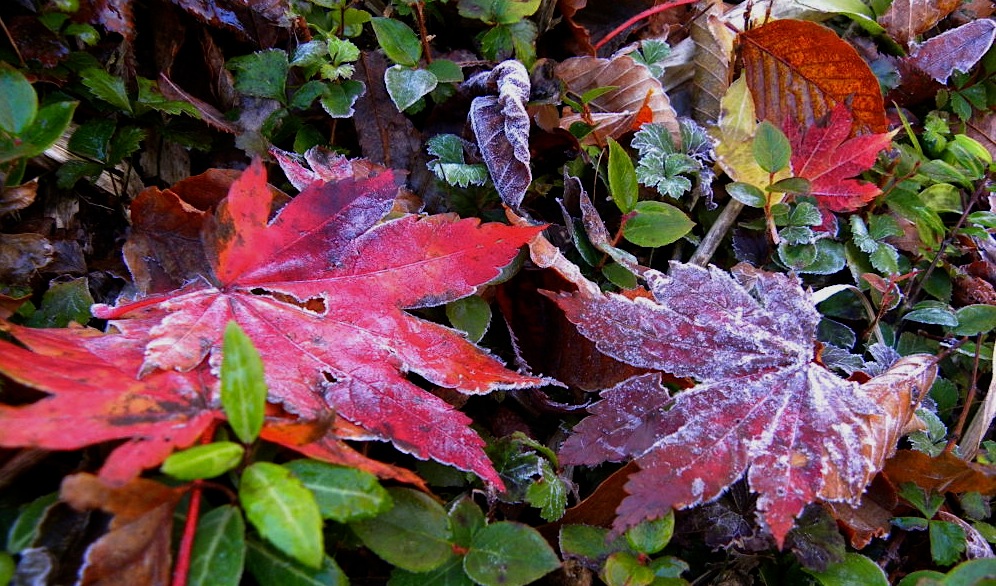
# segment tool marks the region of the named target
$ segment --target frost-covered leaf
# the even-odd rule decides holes
[[[263,166],[257,162],[238,178],[200,232],[206,260],[200,270],[203,278],[180,289],[115,307],[95,306],[95,314],[111,321],[118,330],[131,334],[144,353],[139,374],[152,377],[161,370],[186,372],[220,358],[222,331],[229,320],[236,320],[259,351],[264,364],[270,402],[306,420],[340,419],[363,428],[366,437],[392,441],[398,448],[423,459],[431,458],[476,473],[495,484],[501,483],[484,454],[481,439],[468,427],[469,419],[442,400],[408,381],[402,374],[413,371],[434,384],[471,394],[536,385],[542,380],[508,371],[499,362],[452,330],[414,317],[403,310],[446,303],[469,295],[498,274],[537,231],[446,216],[408,217],[377,224],[391,208],[397,192],[397,179],[388,171],[328,183],[313,182],[270,219],[274,194],[267,186]]]
[[[991,19],[979,19],[950,30],[927,40],[923,43],[915,46],[906,60],[941,84],[946,84],[950,76],[956,71],[968,73],[988,51],[996,39],[996,23]]]
[[[642,41],[638,50],[629,55],[636,62],[647,67],[653,77],[660,78],[664,72],[664,67],[662,63],[671,53],[671,47],[664,41],[656,39],[647,39]]]
[[[345,80],[340,82],[328,84],[320,98],[320,103],[328,115],[333,118],[349,118],[353,116],[355,103],[366,92],[366,87],[362,82],[354,80]]]
[[[853,178],[872,166],[881,150],[889,147],[894,132],[864,135],[848,138],[851,132],[852,116],[846,105],[840,104],[832,110],[825,126],[813,126],[803,130],[790,121],[785,129],[792,146],[791,164],[794,175],[810,180],[810,193],[822,207],[837,212],[853,211],[865,205],[880,194],[881,190],[874,184]]]
[[[534,263],[555,268],[579,287],[576,293],[550,294],[571,321],[606,354],[633,365],[695,379],[699,384],[670,401],[651,375],[613,388],[577,430],[581,437],[569,440],[562,457],[564,464],[593,463],[603,455],[611,459],[634,457],[641,470],[630,476],[614,527],[619,531],[674,508],[685,508],[714,499],[746,472],[750,488],[758,494],[759,516],[780,545],[805,505],[816,500],[857,502],[869,482],[893,450],[921,395],[929,389],[936,368],[927,356],[905,357],[884,374],[861,385],[837,377],[814,360],[819,313],[795,278],[748,268],[739,269],[740,282],[719,269],[673,263],[669,276],[650,270],[644,274],[655,300],[603,293],[559,261],[544,258],[534,242]],[[630,399],[635,395],[651,396],[640,404]]]
[[[637,178],[641,184],[655,188],[662,194],[678,198],[692,189],[691,179],[682,175],[698,173],[702,168],[700,162],[676,148],[670,132],[663,124],[645,124],[634,135],[631,145],[638,150],[640,154],[636,170]],[[689,132],[688,138],[701,138]],[[699,147],[703,143],[699,142],[692,146]]]
[[[479,149],[495,185],[503,201],[514,209],[520,205],[532,179],[530,164],[529,137],[530,119],[524,107],[529,98],[531,84],[527,70],[519,61],[506,61],[501,63],[490,72],[476,75],[467,81],[466,85],[472,89],[481,88],[488,92],[498,94],[475,97],[472,102],[469,115]]]
[[[451,185],[466,187],[470,185],[482,185],[487,181],[488,175],[487,167],[480,163],[471,164],[466,162],[464,153],[465,143],[460,137],[450,134],[442,134],[431,137],[427,142],[426,146],[428,153],[436,158],[427,162],[427,167],[440,179]]]
[[[434,74],[427,70],[421,69],[414,69],[400,65],[395,65],[385,70],[384,77],[385,86],[390,97],[399,111],[404,111],[437,87],[438,81]]]

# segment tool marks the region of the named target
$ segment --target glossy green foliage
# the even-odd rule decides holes
[[[372,474],[358,469],[336,466],[315,460],[299,459],[283,465],[312,492],[323,518],[343,523],[374,517],[392,508],[392,500],[387,492]]]
[[[244,469],[239,490],[239,498],[248,520],[264,538],[281,551],[307,567],[320,570],[325,560],[321,513],[313,495],[288,469],[269,462],[257,462]]]
[[[254,441],[262,428],[266,403],[267,391],[262,360],[252,342],[238,324],[233,321],[227,325],[224,334],[223,357],[221,369],[221,400],[230,424],[237,437],[244,443],[248,444]]]
[[[245,451],[242,445],[231,442],[214,442],[212,443],[193,447],[170,455],[163,463],[161,468],[162,472],[178,479],[187,481],[199,479],[213,478],[235,468],[242,461]]]

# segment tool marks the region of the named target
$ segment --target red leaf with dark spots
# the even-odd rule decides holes
[[[267,186],[263,166],[256,162],[232,186],[227,197],[204,223],[201,236],[209,267],[201,279],[178,290],[117,307],[95,306],[94,313],[127,335],[144,339],[140,375],[153,376],[162,370],[186,372],[219,358],[224,324],[235,319],[250,336],[264,359],[271,402],[307,420],[321,419],[331,411],[366,430],[367,436],[391,441],[399,448],[421,458],[430,458],[474,472],[496,485],[501,483],[483,452],[481,439],[469,428],[470,420],[440,399],[407,381],[402,373],[415,372],[432,383],[469,394],[540,385],[544,380],[509,371],[487,353],[452,330],[411,316],[403,309],[439,305],[471,294],[495,276],[539,230],[457,219],[453,216],[407,217],[376,225],[392,206],[398,186],[391,171],[332,183],[315,182],[270,218],[273,193]]]

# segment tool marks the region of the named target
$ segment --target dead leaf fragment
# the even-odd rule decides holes
[[[956,9],[961,4],[961,0],[894,0],[886,11],[877,20],[895,40],[902,45],[906,46],[917,37],[930,29]]]
[[[811,22],[785,19],[773,21],[740,34],[745,76],[756,106],[758,119],[770,121],[781,128],[791,119],[800,127],[808,128],[828,114],[839,104],[847,104],[854,117],[851,135],[861,131],[879,133],[887,129],[883,100],[878,79],[854,48],[827,27]]]
[[[9,284],[23,284],[37,272],[50,263],[53,257],[55,250],[49,240],[38,234],[29,233],[21,234],[0,234],[0,281]]]
[[[988,466],[964,460],[949,452],[944,452],[933,458],[924,453],[912,450],[900,450],[887,462],[883,472],[887,478],[897,486],[904,482],[911,482],[928,491],[959,493],[974,492],[989,496],[996,495],[996,466]]]
[[[947,31],[915,46],[905,61],[927,74],[938,83],[945,84],[950,76],[956,71],[967,72],[985,55],[996,39],[996,22],[990,19],[980,19]]]
[[[634,129],[634,122],[644,106],[653,114],[650,121],[662,124],[667,128],[676,144],[680,144],[681,140],[677,117],[658,79],[654,78],[646,67],[635,62],[631,57],[624,55],[609,59],[590,57],[575,57],[564,61],[556,67],[556,74],[564,83],[568,91],[579,96],[592,89],[612,86],[616,88],[589,101],[592,119],[597,123],[593,132],[581,139],[582,144],[588,145],[593,144],[604,145],[606,137],[617,138]],[[568,130],[571,125],[582,120],[580,112],[562,117],[560,127]]]

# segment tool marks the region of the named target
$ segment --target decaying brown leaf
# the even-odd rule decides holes
[[[961,4],[960,0],[894,0],[886,11],[877,20],[895,40],[903,45],[907,45],[921,34],[932,28]]]
[[[985,54],[996,39],[996,22],[990,19],[981,19],[966,24],[931,38],[921,44],[915,46],[906,60],[939,83],[945,83],[955,70],[968,73]]]
[[[384,83],[384,72],[388,64],[385,57],[377,52],[363,52],[356,64],[356,72],[352,79],[360,81],[366,86],[366,93],[355,101],[355,114],[352,119],[356,127],[362,153],[365,158],[395,169],[412,169],[416,158],[422,147],[422,136],[409,119],[395,108],[386,90]]]
[[[0,234],[0,282],[19,284],[23,283],[37,271],[49,264],[53,257],[55,250],[50,241],[39,234],[29,233],[22,234]]]
[[[696,46],[694,61],[693,94],[694,98],[694,119],[701,123],[711,123],[718,118],[720,111],[720,102],[730,84],[729,71],[733,53],[735,35],[720,18],[723,13],[722,2],[712,1],[703,15],[692,22],[690,29],[690,35]]]
[[[924,453],[911,450],[901,450],[887,462],[883,472],[890,481],[897,485],[906,482],[911,482],[928,491],[959,493],[976,492],[990,496],[996,494],[996,466],[987,466],[964,460],[949,452],[943,452],[938,456],[933,458]]]
[[[787,118],[804,128],[812,126],[839,104],[846,104],[853,114],[852,134],[861,131],[880,133],[887,129],[883,100],[878,79],[854,48],[827,27],[811,22],[785,19],[774,21],[739,35],[744,65],[744,74],[756,105],[758,119],[767,120],[784,129]]]
[[[99,509],[113,515],[107,532],[89,547],[79,577],[79,585],[143,584],[168,584],[171,566],[171,532],[174,508],[184,492],[184,488],[171,488],[156,482],[139,478],[119,487],[112,487],[93,475],[83,473],[65,477],[59,497],[79,511]]]
[[[617,88],[590,100],[591,117],[597,125],[594,131],[581,140],[582,144],[605,144],[605,138],[617,138],[623,134],[633,130],[634,123],[642,107],[647,106],[652,112],[651,122],[666,125],[676,144],[680,144],[680,133],[676,115],[658,80],[652,76],[647,68],[625,55],[610,60],[592,57],[575,57],[560,63],[556,69],[556,74],[564,83],[568,91],[577,97],[592,89],[612,86]],[[580,112],[562,117],[560,124],[562,128],[569,129],[571,125],[582,120]]]

